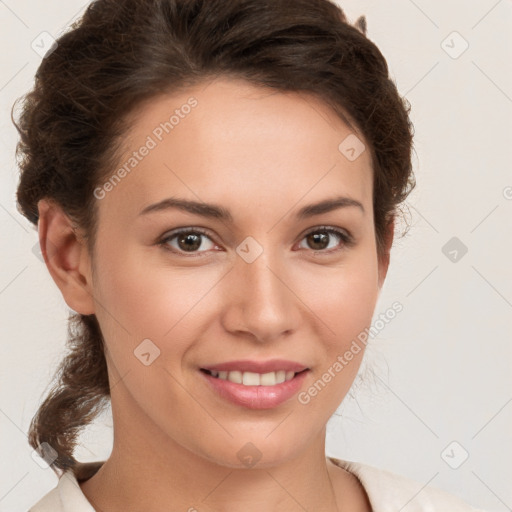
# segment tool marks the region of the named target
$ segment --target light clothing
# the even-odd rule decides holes
[[[460,499],[445,492],[429,486],[424,488],[420,483],[394,473],[361,463],[342,460],[328,457],[333,463],[353,474],[358,478],[368,495],[373,512],[485,512],[470,506]],[[56,487],[39,500],[28,512],[96,512],[79,487],[77,483],[88,479],[97,471],[104,461],[88,463],[81,463],[76,470],[76,474],[71,470],[66,471],[60,478]]]

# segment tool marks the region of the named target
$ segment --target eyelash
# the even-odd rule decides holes
[[[179,255],[183,255],[186,257],[204,257],[208,251],[194,252],[188,253],[184,251],[178,251],[169,247],[168,242],[183,233],[188,233],[201,234],[208,238],[214,243],[214,241],[208,232],[202,228],[190,227],[180,228],[171,232],[158,242],[158,245],[162,247],[163,249]],[[352,247],[355,243],[354,238],[349,233],[333,227],[325,226],[320,226],[311,229],[304,234],[300,241],[309,235],[317,232],[326,233],[338,236],[344,245],[340,248],[327,250],[310,250],[316,254],[331,254],[336,253],[346,248]]]

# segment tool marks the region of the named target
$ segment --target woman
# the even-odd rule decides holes
[[[325,457],[325,425],[348,392],[365,353],[361,335],[368,328],[387,271],[397,209],[414,185],[411,162],[412,132],[406,102],[400,98],[379,49],[366,38],[364,17],[351,27],[340,8],[327,0],[96,0],[82,18],[45,56],[19,120],[21,167],[18,201],[21,212],[38,227],[40,244],[48,269],[70,309],[69,352],[59,369],[59,381],[33,418],[28,439],[59,476],[59,484],[33,507],[31,512],[161,510],[215,511],[242,510],[318,511],[475,510],[459,499],[432,488],[422,490],[411,480],[367,465]],[[115,439],[108,460],[84,464],[73,459],[77,434],[111,401]]]

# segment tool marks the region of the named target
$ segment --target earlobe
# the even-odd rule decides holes
[[[86,315],[95,313],[92,289],[90,261],[86,245],[78,235],[77,230],[71,219],[67,216],[59,205],[46,199],[41,199],[38,203],[39,218],[38,225],[39,243],[47,268],[56,284],[60,290],[67,305],[76,312]]]

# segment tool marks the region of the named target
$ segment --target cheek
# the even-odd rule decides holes
[[[99,305],[98,309],[100,322],[107,340],[116,340],[110,349],[126,359],[126,364],[134,363],[129,357],[144,339],[150,339],[161,351],[158,361],[161,365],[165,361],[168,367],[170,359],[179,359],[189,346],[188,340],[198,338],[202,329],[200,316],[205,314],[204,309],[211,301],[214,294],[206,294],[219,282],[219,276],[206,267],[173,268],[170,264],[166,265],[163,258],[154,258],[155,249],[151,248],[152,255],[136,254],[130,255],[128,250],[112,252],[102,260],[103,266],[98,269],[98,277],[95,290]],[[168,348],[172,343],[172,353]],[[196,325],[198,332],[193,332]]]
[[[183,356],[190,347],[190,340],[198,339],[200,332],[194,332],[194,327],[200,324],[193,321],[196,308],[207,290],[214,285],[216,280],[204,273],[200,276],[191,272],[179,274],[173,268],[153,265],[139,254],[132,257],[123,250],[117,254],[111,253],[102,260],[103,266],[98,269],[98,277],[95,289],[100,306],[97,314],[108,350],[108,365],[116,383],[122,379],[131,399],[118,390],[118,400],[133,400],[151,415],[157,410],[170,410],[173,405],[186,401],[187,396],[175,380],[182,381],[180,366]],[[111,264],[116,260],[120,264]]]
[[[368,329],[371,323],[379,293],[378,278],[378,266],[374,245],[367,243],[368,247],[362,247],[349,255],[337,269],[325,269],[315,272],[316,277],[315,286],[309,285],[315,292],[309,294],[311,307],[318,318],[318,339],[322,340],[322,345],[318,352],[321,358],[316,377],[322,380],[312,392],[314,396],[326,384],[327,391],[322,393],[322,398],[311,405],[321,413],[320,402],[329,403],[328,410],[333,412],[352,384],[364,356]]]
[[[377,265],[371,256],[367,258],[362,255],[356,262],[348,263],[335,274],[331,274],[329,279],[323,279],[320,283],[321,287],[311,299],[314,311],[318,318],[318,339],[323,341],[318,346],[319,359],[315,372],[298,397],[298,402],[308,413],[307,418],[322,418],[326,422],[340,405],[353,383],[364,356],[367,330],[370,326],[378,296]]]
[[[318,318],[324,329],[322,333],[322,339],[328,341],[331,346],[339,349],[346,345],[370,324],[378,297],[379,292],[377,259],[370,245],[368,250],[355,251],[340,264],[338,268],[320,268],[312,269],[309,279],[301,278],[304,284],[301,295],[308,298],[306,302]]]
[[[338,283],[332,283],[324,297],[319,299],[319,310],[323,312],[326,322],[336,334],[336,345],[343,345],[348,343],[370,324],[378,295],[378,290],[373,275],[368,275],[368,269],[363,269],[359,272],[354,270],[348,275],[344,275]]]

